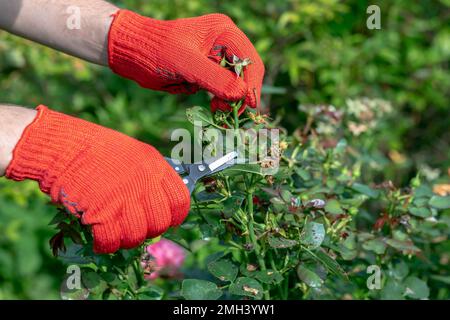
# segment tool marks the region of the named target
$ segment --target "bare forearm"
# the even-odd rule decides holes
[[[0,0],[0,28],[9,32],[48,46],[66,53],[97,64],[107,65],[107,42],[109,29],[112,19],[111,15],[117,11],[117,7],[103,0]]]
[[[0,104],[0,176],[3,176],[8,165],[12,159],[13,151],[23,132],[27,125],[31,123],[36,116],[36,112],[35,110],[17,106],[5,105]]]

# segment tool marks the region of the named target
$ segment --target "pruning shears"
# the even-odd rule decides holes
[[[213,174],[235,165],[234,159],[238,158],[238,154],[235,150],[221,157],[212,160],[207,162],[203,161],[198,163],[190,164],[186,164],[179,161],[171,158],[165,157],[165,159],[172,167],[182,178],[184,183],[187,187],[191,195],[195,187],[196,182],[202,178]]]

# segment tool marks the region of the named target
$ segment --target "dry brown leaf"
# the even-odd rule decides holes
[[[433,186],[433,192],[441,196],[445,196],[450,195],[450,184],[437,184]]]
[[[252,288],[246,285],[244,285],[243,288],[244,291],[251,293],[251,294],[256,296],[256,294],[257,296],[259,292],[260,291],[254,288]]]

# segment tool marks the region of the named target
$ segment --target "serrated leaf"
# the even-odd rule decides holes
[[[245,277],[241,277],[237,279],[235,283],[231,284],[229,288],[229,292],[234,295],[253,297],[256,299],[261,299],[263,294],[263,289],[260,283],[256,280],[251,278]]]
[[[212,282],[204,280],[192,279],[185,279],[182,283],[182,287],[181,294],[185,299],[190,300],[216,300],[221,297],[222,291],[218,288],[216,284]]]
[[[234,281],[237,275],[238,271],[238,267],[231,262],[230,260],[226,259],[221,259],[219,260],[213,261],[208,264],[208,270],[216,277],[222,281],[230,281],[230,282]]]
[[[325,229],[323,225],[324,224],[313,222],[308,222],[305,226],[302,233],[301,239],[301,243],[305,245],[310,249],[314,249],[320,246],[322,243],[325,237]]]

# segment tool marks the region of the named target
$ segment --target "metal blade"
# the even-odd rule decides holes
[[[230,161],[236,158],[237,158],[238,154],[236,151],[233,151],[218,159],[208,165],[209,169],[212,171],[213,171]]]

